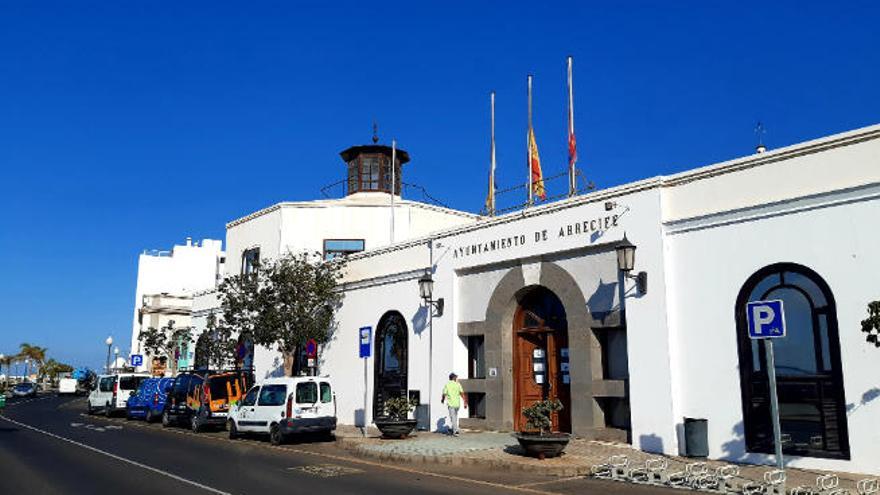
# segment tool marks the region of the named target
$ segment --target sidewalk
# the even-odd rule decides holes
[[[377,430],[369,428],[365,438],[360,430],[350,427],[341,427],[337,432],[337,443],[348,450],[359,455],[383,461],[417,463],[422,464],[481,465],[493,470],[526,471],[561,477],[585,476],[590,474],[593,465],[604,463],[611,455],[626,455],[631,466],[642,464],[647,460],[665,458],[669,464],[668,472],[682,471],[685,465],[698,460],[646,453],[625,444],[577,439],[572,439],[562,457],[540,460],[525,456],[517,441],[510,433],[490,432],[464,432],[459,438],[437,433],[419,432],[409,438],[401,440],[381,439]],[[856,485],[859,480],[870,477],[857,474],[786,468],[786,487],[790,489],[800,486],[815,486],[817,475],[838,474],[841,487],[857,494]],[[740,485],[749,481],[762,481],[765,472],[772,470],[772,466],[739,465],[740,475],[734,481]],[[706,461],[711,469],[730,464],[718,461]]]

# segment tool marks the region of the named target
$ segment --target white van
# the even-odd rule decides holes
[[[104,414],[108,417],[119,411],[124,411],[128,400],[132,392],[136,391],[142,381],[151,376],[147,374],[122,373],[113,375],[98,375],[96,386],[90,393],[87,400],[87,413],[92,414],[99,410],[103,410]]]
[[[59,381],[58,394],[76,394],[77,392],[78,380],[71,378],[61,378]]]
[[[268,434],[272,444],[277,445],[283,443],[286,437],[293,434],[314,432],[330,434],[337,427],[336,402],[330,377],[284,377],[268,379],[250,389],[246,395],[230,410],[227,426],[230,438],[235,440],[240,434],[252,432]]]

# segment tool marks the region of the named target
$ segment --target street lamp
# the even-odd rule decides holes
[[[634,269],[635,252],[637,247],[629,241],[624,233],[623,239],[619,242],[615,248],[617,256],[618,269],[622,272],[625,278],[630,278],[635,280],[638,293],[643,296],[647,291],[647,273],[642,271],[633,276],[630,272]]]
[[[110,371],[110,358],[111,348],[113,343],[113,339],[112,336],[108,336],[104,343],[107,345],[106,371],[109,375]]]
[[[433,300],[433,288],[434,282],[431,276],[430,271],[426,271],[422,277],[418,280],[420,295],[421,297],[428,306],[437,312],[432,315],[438,317],[442,316],[444,307],[444,299],[440,298],[436,300]]]

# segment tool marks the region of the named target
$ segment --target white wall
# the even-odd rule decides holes
[[[746,453],[742,430],[742,415],[734,307],[738,293],[747,278],[764,266],[779,262],[793,262],[812,268],[830,285],[837,303],[846,403],[855,407],[848,416],[852,462],[807,458],[793,459],[791,464],[797,467],[880,473],[880,432],[875,426],[880,423],[880,401],[860,402],[865,393],[877,389],[880,375],[880,353],[864,340],[859,323],[865,316],[867,302],[880,298],[874,274],[880,273],[880,259],[876,256],[880,238],[872,226],[880,216],[880,186],[876,185],[855,192],[843,192],[788,204],[783,208],[770,206],[739,211],[735,222],[729,217],[704,219],[670,226],[666,239],[670,260],[670,325],[677,329],[676,345],[682,357],[676,360],[676,400],[680,405],[676,419],[686,416],[709,418],[710,457],[757,462],[770,462],[767,456]]]
[[[214,287],[219,273],[223,269],[219,261],[223,258],[222,241],[205,239],[199,243],[180,245],[175,245],[168,255],[159,256],[145,253],[138,256],[138,271],[134,304],[131,339],[129,343],[132,353],[137,347],[139,333],[138,312],[141,307],[143,295],[166,293],[183,296]]]

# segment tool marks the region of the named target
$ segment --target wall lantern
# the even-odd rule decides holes
[[[637,291],[641,295],[647,294],[647,273],[643,271],[634,275],[630,274],[634,267],[635,253],[637,247],[628,240],[625,233],[623,239],[619,242],[615,248],[617,256],[618,269],[623,272],[624,277],[634,279],[636,282]]]
[[[440,317],[443,313],[444,303],[444,299],[440,298],[435,301],[433,298],[433,287],[434,283],[430,271],[426,271],[423,276],[418,280],[420,296],[425,302],[425,304],[434,308],[435,312],[434,316]]]

